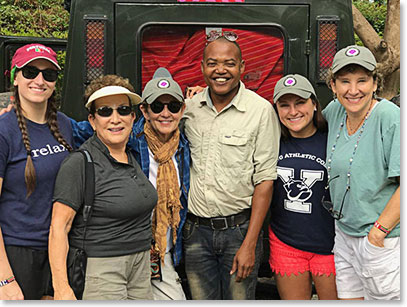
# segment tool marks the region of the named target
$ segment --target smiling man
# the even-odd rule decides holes
[[[208,87],[188,101],[185,113],[185,132],[190,144],[192,162],[191,167],[191,177],[187,219],[183,232],[185,251],[186,271],[193,299],[204,300],[235,299],[241,300],[254,299],[258,271],[262,253],[262,243],[261,228],[271,200],[273,182],[277,177],[276,166],[279,147],[280,129],[277,117],[270,103],[255,93],[245,88],[240,79],[245,67],[240,48],[237,43],[222,36],[207,44],[204,50],[201,68],[204,79]]]

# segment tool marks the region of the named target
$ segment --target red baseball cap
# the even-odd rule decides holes
[[[29,44],[19,48],[15,53],[12,59],[11,68],[13,69],[14,67],[21,68],[33,61],[37,59],[44,59],[49,61],[56,66],[58,70],[62,70],[58,63],[56,53],[52,49],[41,44]]]

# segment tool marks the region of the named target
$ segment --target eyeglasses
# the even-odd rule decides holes
[[[343,218],[342,210],[343,208],[345,199],[348,192],[350,188],[348,187],[347,187],[344,194],[341,205],[339,211],[334,210],[334,205],[331,201],[325,200],[325,194],[322,198],[321,203],[324,208],[329,212],[334,219],[338,220],[342,218]],[[337,175],[329,180],[325,188],[325,193],[328,191],[329,187],[329,183],[333,180],[339,177],[339,175]]]
[[[42,73],[43,79],[49,82],[54,82],[57,80],[58,76],[58,71],[53,69],[47,69],[41,70],[36,67],[32,66],[26,66],[22,68],[22,75],[27,79],[34,79],[39,75],[37,74]]]
[[[223,37],[232,42],[236,41],[238,39],[238,35],[235,32],[229,31],[220,32],[216,31],[212,31],[207,34],[206,39],[209,42],[211,42],[221,37]]]
[[[118,114],[122,116],[127,116],[132,113],[132,109],[130,106],[126,105],[122,106],[120,106],[114,109],[114,108],[106,106],[101,107],[97,109],[96,108],[96,112],[99,116],[104,117],[108,117],[112,115],[113,111],[113,110],[117,110]]]
[[[157,114],[162,112],[164,110],[164,106],[167,105],[168,110],[172,113],[175,114],[179,112],[183,105],[184,104],[178,101],[172,101],[168,103],[163,103],[158,101],[154,101],[150,106],[151,109],[153,113]]]

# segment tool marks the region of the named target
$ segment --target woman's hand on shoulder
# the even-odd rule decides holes
[[[1,287],[0,288],[0,300],[24,300],[24,296],[19,285],[18,285],[17,281],[14,281],[10,283]]]
[[[12,105],[11,103],[5,108],[0,109],[0,116],[11,111],[13,107],[13,103]]]
[[[191,99],[194,95],[199,93],[203,91],[204,89],[203,87],[199,86],[195,86],[193,87],[187,87],[186,94],[186,98]]]

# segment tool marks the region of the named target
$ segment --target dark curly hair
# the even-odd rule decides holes
[[[91,95],[98,90],[107,86],[120,86],[126,88],[131,92],[135,92],[134,88],[129,81],[129,79],[116,75],[105,75],[97,78],[92,81],[91,82],[87,87],[85,91],[84,99],[85,103],[86,103]],[[95,109],[95,105],[93,101],[89,108],[89,112],[90,114],[94,114],[96,110]]]

